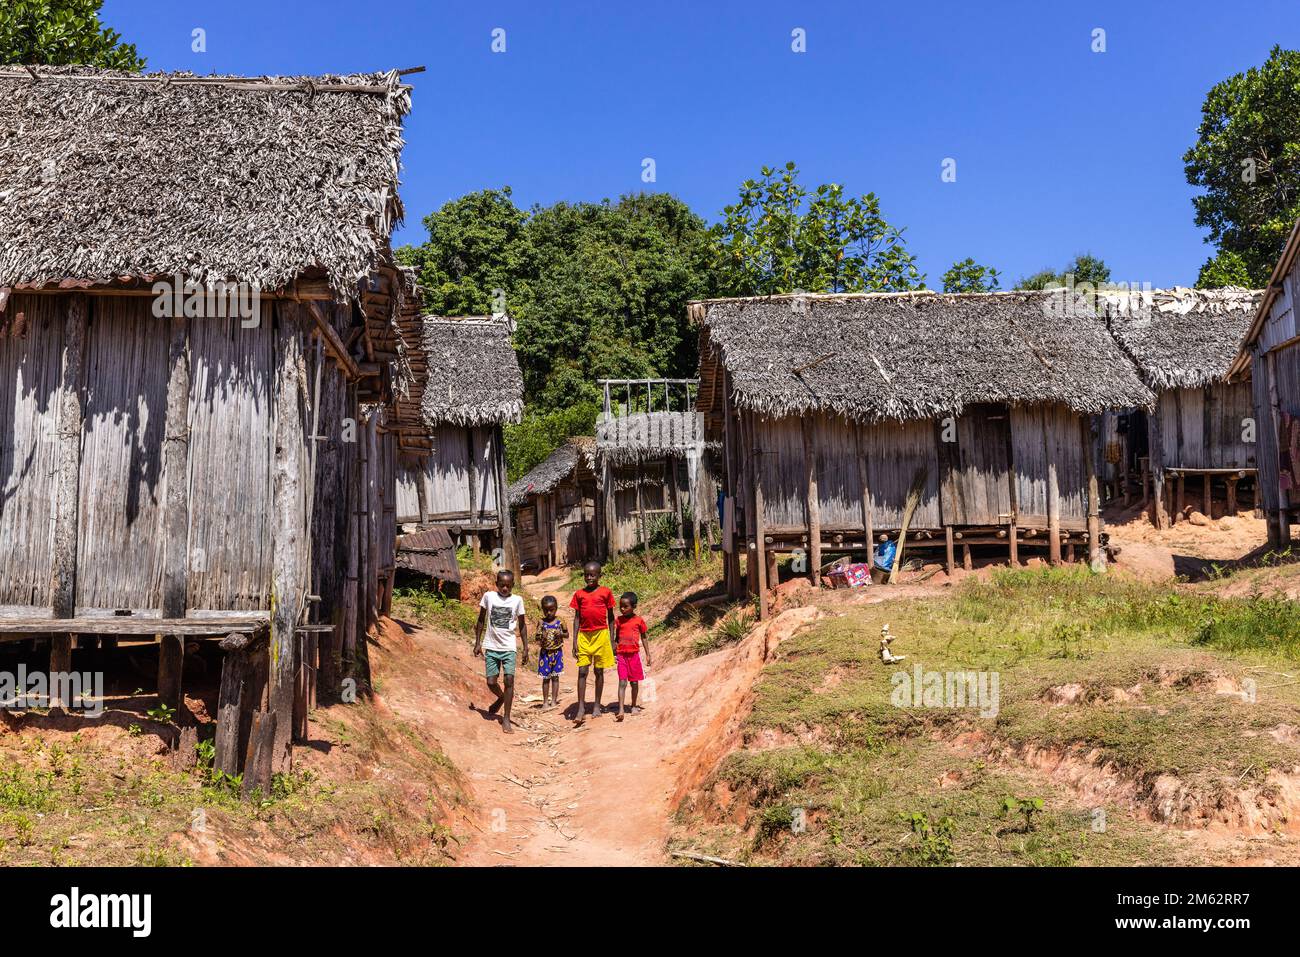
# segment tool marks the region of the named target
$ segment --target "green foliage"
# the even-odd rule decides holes
[[[943,291],[950,293],[975,293],[996,291],[999,287],[999,271],[994,268],[978,264],[970,257],[954,264],[943,276]]]
[[[130,71],[142,71],[146,62],[139,57],[134,45],[122,43],[119,34],[101,24],[98,16],[103,0],[5,0],[0,6],[0,64],[57,65],[79,64]]]
[[[1200,270],[1196,284],[1197,288],[1210,289],[1234,286],[1248,288],[1253,285],[1249,268],[1240,254],[1229,250],[1220,250],[1216,255],[1207,260]]]
[[[166,723],[172,722],[176,715],[176,709],[165,703],[160,701],[157,706],[146,710],[146,715],[152,719],[159,722]]]
[[[569,436],[594,435],[595,422],[602,406],[596,402],[584,399],[571,406],[547,412],[528,410],[520,423],[504,426],[504,436],[509,479],[512,483],[542,461]]]
[[[1065,286],[1070,277],[1076,286],[1086,282],[1098,286],[1109,281],[1112,272],[1103,260],[1088,253],[1083,253],[1076,256],[1064,269],[1059,272],[1049,267],[1019,280],[1015,287],[1019,290],[1038,290]]]
[[[908,290],[923,287],[924,280],[904,242],[903,231],[889,224],[881,214],[879,198],[873,193],[849,199],[840,184],[821,184],[811,193],[798,182],[799,171],[791,161],[780,171],[763,166],[758,180],[746,180],[741,186],[737,202],[723,209],[723,222],[714,227],[719,280],[726,295],[763,295],[803,291],[811,293],[871,290],[876,291]]]
[[[519,274],[519,248],[527,216],[513,204],[511,187],[506,186],[499,190],[490,189],[468,194],[446,204],[422,220],[430,239],[419,247],[407,246],[396,251],[399,261],[416,269],[427,313],[442,316],[483,315],[494,313],[497,304],[495,290],[509,294]]]
[[[1300,52],[1274,47],[1263,65],[1232,76],[1215,85],[1206,96],[1196,142],[1183,156],[1187,182],[1206,191],[1193,199],[1196,225],[1209,229],[1208,240],[1221,252],[1236,253],[1246,268],[1250,287],[1265,285],[1294,221],[1300,216],[1300,109]]]
[[[1045,806],[1044,800],[1038,797],[1026,798],[1018,798],[1007,796],[1001,804],[1001,813],[1004,818],[1014,814],[1021,814],[1024,818],[1024,831],[1028,833],[1034,829],[1033,816],[1043,811]]]
[[[953,859],[953,839],[956,829],[954,818],[946,816],[932,822],[927,812],[911,812],[900,815],[910,826],[913,834],[919,836],[919,844],[913,850],[917,863],[928,866],[937,866],[951,863]]]

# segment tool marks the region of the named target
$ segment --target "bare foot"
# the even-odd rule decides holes
[[[596,703],[593,708],[592,713],[592,717],[599,717],[604,713],[604,709],[600,703]]]
[[[509,720],[505,719],[502,724],[502,728],[503,732],[509,734],[514,733],[514,730]]]
[[[624,714],[621,710],[616,712],[616,721],[621,722],[624,720]]]
[[[500,710],[504,703],[504,698],[499,698],[487,708],[488,713],[494,715]]]

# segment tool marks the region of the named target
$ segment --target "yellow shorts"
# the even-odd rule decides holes
[[[608,629],[601,629],[597,631],[579,631],[578,636],[577,666],[581,668],[593,664],[597,668],[611,668],[615,666],[615,660],[610,640]]]

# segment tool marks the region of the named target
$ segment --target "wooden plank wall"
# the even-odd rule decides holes
[[[617,466],[611,470],[614,484],[613,515],[605,517],[604,528],[610,555],[636,548],[640,541],[640,531],[637,511],[636,466]],[[645,461],[642,482],[642,502],[647,513],[647,523],[654,520],[653,511],[671,511],[673,504],[663,458]],[[702,463],[697,477],[701,521],[717,521],[717,483],[710,471]],[[689,481],[685,459],[674,456],[672,472],[676,482],[679,508],[689,502]],[[598,502],[605,500],[602,493],[596,497]]]
[[[35,609],[49,607],[53,549],[53,499],[51,491],[56,465],[57,441],[57,397],[64,332],[64,314],[60,298],[16,295],[8,303],[8,315],[24,314],[28,328],[24,338],[0,336],[0,434],[6,437],[0,444],[0,589],[0,605],[31,613]]]
[[[1157,413],[1160,417],[1163,462],[1167,468],[1235,468],[1256,467],[1256,445],[1243,440],[1243,422],[1253,415],[1253,400],[1250,382],[1233,383],[1218,383],[1204,388],[1168,390],[1160,394]]]
[[[1086,483],[1080,417],[1063,405],[1013,408],[1005,420],[1006,409],[977,407],[957,421],[955,449],[943,451],[953,456],[951,474],[941,452],[937,423],[927,420],[859,427],[824,415],[810,421],[815,444],[820,521],[823,532],[862,529],[861,483],[856,462],[859,437],[867,465],[867,480],[874,533],[898,530],[909,490],[919,467],[927,468],[922,498],[912,520],[912,528],[940,529],[944,524],[1007,525],[1011,508],[1010,484],[1006,469],[1007,429],[1016,470],[1017,501],[1021,527],[1047,527],[1048,448],[1057,465],[1062,529],[1086,528]],[[754,418],[754,447],[762,450],[756,460],[762,469],[766,533],[785,534],[807,530],[807,480],[804,465],[801,420]],[[741,495],[752,495],[742,470]],[[949,489],[940,494],[946,476]]]
[[[397,519],[399,523],[419,522],[417,482],[423,481],[429,517],[433,520],[467,519],[471,513],[469,470],[471,436],[473,441],[477,495],[479,508],[485,522],[496,522],[497,492],[495,450],[500,440],[499,426],[477,427],[473,429],[443,424],[430,431],[435,451],[422,460],[403,455],[398,464],[397,489]]]

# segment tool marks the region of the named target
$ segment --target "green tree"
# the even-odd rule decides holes
[[[485,190],[469,194],[447,203],[423,220],[430,239],[419,247],[407,246],[396,251],[399,261],[416,268],[428,313],[441,316],[484,315],[497,311],[497,289],[508,294],[519,273],[518,252],[527,215],[513,204],[510,186],[497,190]]]
[[[1228,286],[1238,286],[1248,289],[1253,285],[1249,268],[1240,254],[1226,250],[1222,250],[1202,266],[1196,284],[1198,288],[1220,288]]]
[[[1250,286],[1265,285],[1289,231],[1300,214],[1300,78],[1300,51],[1287,51],[1275,45],[1264,65],[1230,77],[1215,85],[1206,96],[1196,142],[1183,156],[1187,182],[1206,191],[1193,199],[1196,225],[1209,229],[1207,240],[1222,253],[1236,254],[1246,268]],[[1204,268],[1217,274],[1237,275],[1235,259],[1212,266],[1213,257]]]
[[[723,209],[723,222],[714,227],[719,283],[727,295],[763,295],[803,291],[812,293],[871,290],[878,291],[908,290],[923,286],[924,276],[918,272],[913,256],[907,251],[902,230],[890,225],[881,214],[879,198],[873,193],[847,199],[840,184],[823,184],[810,193],[799,183],[799,172],[792,161],[779,171],[764,166],[759,180],[746,180],[740,188],[738,202]]]
[[[121,42],[120,34],[100,24],[99,13],[103,0],[5,0],[0,5],[0,65],[84,65],[138,72],[146,66],[133,45]]]
[[[999,271],[994,268],[978,264],[970,257],[954,264],[943,276],[943,290],[948,293],[989,292],[999,289]]]
[[[1059,287],[1067,284],[1067,279],[1071,277],[1074,284],[1078,285],[1086,282],[1098,286],[1109,281],[1112,272],[1103,260],[1088,253],[1078,254],[1061,272],[1048,267],[1020,280],[1014,287],[1019,290],[1040,290],[1051,287]]]

